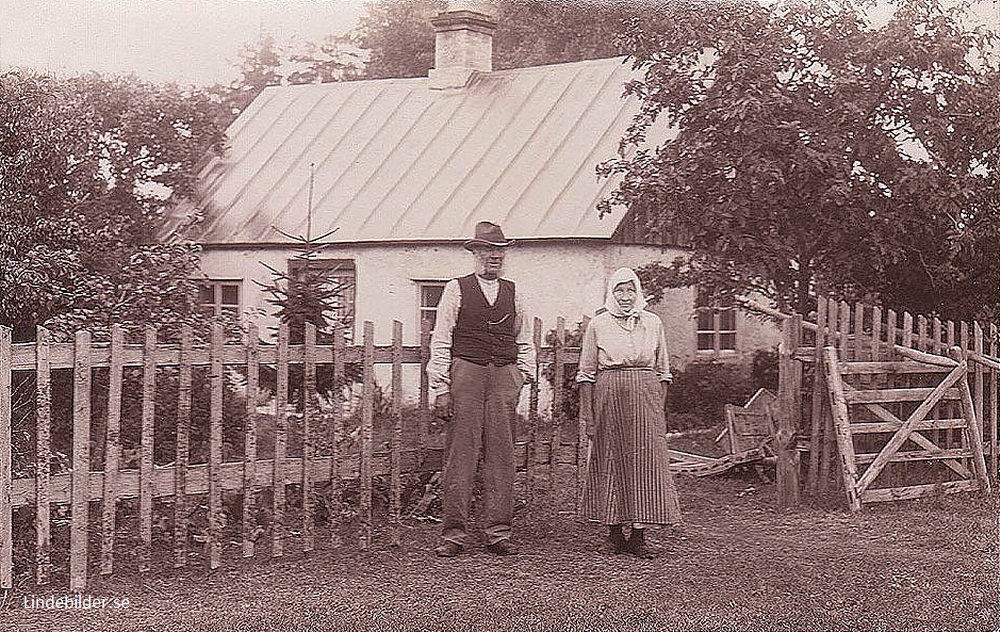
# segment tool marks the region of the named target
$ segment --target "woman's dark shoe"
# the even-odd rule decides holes
[[[519,551],[518,551],[517,547],[505,539],[492,544],[487,545],[487,550],[494,555],[505,556],[517,555]]]
[[[646,543],[645,538],[645,530],[632,528],[627,544],[627,549],[629,553],[643,559],[652,559],[656,556]]]
[[[628,545],[625,538],[621,525],[610,525],[608,540],[610,551],[615,554],[619,554],[627,552]]]

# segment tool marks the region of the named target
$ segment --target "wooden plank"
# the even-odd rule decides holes
[[[906,361],[882,362],[871,362],[865,361],[841,362],[839,368],[842,375],[876,375],[892,373],[902,373],[906,374],[913,373],[925,374],[930,373],[947,373],[954,368],[954,364],[949,366],[933,365],[914,361],[904,360]]]
[[[974,491],[978,489],[977,481],[953,481],[930,484],[878,489],[869,489],[862,492],[862,502],[881,502],[907,500],[924,497],[955,493]]]
[[[809,490],[815,494],[819,486],[820,476],[820,466],[822,443],[822,417],[823,383],[824,379],[822,365],[823,353],[826,337],[826,327],[827,302],[821,298],[817,302],[817,310],[816,314],[817,328],[815,333],[812,400],[811,405],[810,433],[809,474]]]
[[[822,409],[823,413],[822,426],[822,451],[820,467],[820,491],[826,491],[831,481],[831,474],[836,457],[837,443],[835,426],[828,397],[824,397]],[[827,299],[827,330],[825,341],[828,347],[836,344],[837,303],[832,299]],[[824,379],[828,381],[828,374],[824,364],[823,371]],[[834,484],[843,479],[838,477],[832,479]],[[826,389],[830,388],[827,382]]]
[[[796,314],[793,318],[782,322],[782,338],[779,348],[779,363],[778,422],[774,445],[774,450],[777,457],[776,472],[777,501],[780,508],[794,507],[799,503],[797,452],[794,448],[793,438],[798,428],[798,411],[796,404],[795,362],[791,358],[791,352],[798,347],[798,337],[801,330],[801,315]],[[739,438],[736,432],[732,434],[733,445],[737,448]]]
[[[864,328],[864,317],[865,305],[861,303],[856,303],[853,308],[853,323],[854,338],[855,342],[852,357],[857,360],[863,360],[868,359],[867,353],[870,348],[870,339],[866,340]]]
[[[929,351],[936,354],[946,353],[946,349],[942,340],[942,322],[939,317],[933,317],[931,326],[932,330],[931,335],[933,343]]]
[[[981,443],[983,439],[985,414],[985,386],[984,373],[986,368],[982,363],[972,362],[969,367],[972,377],[971,391],[974,411],[979,429],[979,437]],[[973,353],[981,357],[985,350],[984,332],[979,323],[974,321],[972,335]],[[984,463],[984,474],[991,478],[985,470]]]
[[[402,472],[438,472],[442,465],[442,447],[431,447],[424,462],[419,460],[416,449],[402,451]],[[243,488],[243,464],[241,460],[221,463],[220,486],[224,492],[240,492]],[[189,465],[187,493],[192,495],[207,494],[209,490],[209,463]],[[174,491],[174,464],[154,469],[154,498],[172,498]],[[11,495],[14,508],[31,505],[35,502],[34,478],[19,478],[13,480]],[[118,472],[118,499],[139,498],[139,469],[123,469]],[[71,474],[53,474],[51,478],[51,503],[69,503],[71,499]],[[328,481],[331,471],[329,456],[318,456],[313,458],[310,468],[310,479],[315,483]],[[361,458],[356,454],[345,457],[340,477],[341,481],[357,481]],[[300,480],[301,457],[287,457],[284,466],[286,473],[285,484],[298,484]],[[258,459],[256,486],[266,486],[271,484],[272,459]],[[91,472],[88,497],[91,502],[102,500],[103,471]],[[387,477],[389,473],[389,454],[375,451],[372,457],[373,475]]]
[[[553,490],[556,477],[556,448],[559,444],[559,438],[563,415],[565,364],[564,354],[565,350],[565,321],[563,317],[558,317],[556,325],[556,336],[553,347],[554,356],[553,371],[553,396],[551,413],[550,417],[551,421],[550,453],[548,466],[549,480],[549,492]]]
[[[116,525],[117,495],[117,477],[120,464],[120,431],[123,388],[123,368],[121,364],[121,355],[124,338],[124,333],[120,325],[113,325],[110,330],[111,358],[109,373],[109,384],[107,404],[107,420],[105,438],[102,516],[101,575],[109,575],[113,572],[114,545]]]
[[[840,455],[845,491],[851,511],[856,512],[861,509],[861,502],[857,487],[858,477],[852,436],[849,425],[848,408],[844,395],[843,383],[839,373],[837,351],[835,347],[829,346],[825,349],[827,375],[828,379],[828,391]]]
[[[914,425],[923,420],[927,413],[952,389],[951,387],[964,377],[967,371],[966,363],[962,362],[936,387],[932,390],[909,416],[898,431],[892,436],[882,449],[878,456],[858,480],[858,488],[862,490],[867,489],[886,465],[891,457],[909,437]],[[928,390],[926,389],[896,389],[900,390]]]
[[[255,469],[257,457],[257,402],[259,395],[259,331],[256,323],[250,323],[245,335],[247,381],[246,394],[246,426],[244,434],[244,479],[242,505],[242,556],[247,559],[255,554],[255,541],[257,536],[256,503],[257,490],[254,484],[256,477]]]
[[[869,422],[851,422],[851,430],[853,434],[866,434],[895,432],[901,427],[903,422],[897,419],[896,421]],[[929,431],[934,430],[962,428],[966,427],[967,421],[962,418],[948,418],[946,419],[926,419],[916,424],[914,428],[915,431]]]
[[[223,457],[222,453],[223,433],[223,381],[224,377],[223,354],[224,338],[222,324],[216,323],[211,326],[211,368],[209,377],[210,385],[209,446],[209,461],[208,538],[207,545],[210,569],[215,569],[221,565],[222,511],[222,488],[220,479]]]
[[[430,409],[429,394],[430,389],[429,384],[429,379],[426,371],[430,356],[430,341],[432,332],[428,331],[424,332],[422,330],[421,335],[420,387],[419,402],[419,406],[421,413],[418,417],[419,423],[418,442],[418,446],[422,453],[426,448],[429,430],[428,426],[429,420],[429,415],[423,414]]]
[[[285,524],[287,421],[289,374],[289,331],[287,323],[280,323],[278,330],[278,341],[276,371],[276,389],[275,398],[276,402],[275,443],[271,472],[272,500],[272,557],[279,557],[283,555]]]
[[[928,398],[935,389],[931,388],[899,388],[897,389],[862,390],[856,390],[845,393],[846,403],[851,404],[905,402],[922,401]],[[958,389],[950,388],[945,390],[940,399],[945,400],[949,399],[957,400],[961,397]]]
[[[944,353],[947,354],[949,349],[957,342],[955,322],[949,320],[946,324],[946,343]],[[948,417],[954,417],[961,414],[959,409],[952,403],[945,403],[943,414]],[[955,441],[955,433],[950,430],[945,430],[945,441],[944,445],[951,446]],[[958,436],[962,436],[960,432]]]
[[[305,359],[303,377],[302,404],[302,452],[301,473],[302,509],[302,539],[303,551],[308,552],[315,550],[315,504],[313,483],[310,477],[310,465],[315,452],[313,427],[315,414],[316,390],[316,345],[317,331],[314,323],[306,322],[304,328]]]
[[[935,450],[925,450],[897,451],[887,460],[890,462],[908,462],[928,460],[955,459],[966,458],[972,455],[972,451],[959,449],[939,449]],[[878,457],[878,453],[860,453],[856,455],[856,463],[871,463]]]
[[[343,390],[345,382],[345,365],[344,361],[345,339],[345,328],[339,324],[334,326],[334,373],[333,377],[335,386],[333,398],[334,405],[331,417],[331,452],[330,501],[331,505],[330,528],[330,545],[338,548],[342,543],[339,529],[342,493],[339,474],[342,470],[342,462],[340,444],[343,431]],[[426,433],[426,421],[422,419],[422,424],[419,450],[423,453]],[[421,348],[421,366],[425,366],[426,360],[423,355],[425,350]],[[426,376],[422,370],[422,379],[426,381]]]
[[[842,358],[846,360],[853,360],[853,355],[850,346],[851,312],[850,304],[842,300],[839,305],[839,322],[838,327],[840,343],[840,353]]]
[[[581,506],[586,479],[588,463],[588,451],[589,439],[587,435],[587,427],[586,420],[579,415],[579,407],[578,405],[577,427],[576,470],[576,496],[577,506]],[[667,417],[670,413],[667,409],[667,400],[663,399],[663,411],[665,423],[669,421]],[[586,329],[589,325],[589,317],[584,316],[582,323],[582,331],[586,331]],[[537,364],[536,365],[536,374],[533,381],[537,381],[538,377]],[[579,387],[577,390],[577,396],[579,399]]]
[[[178,386],[176,424],[176,450],[174,474],[174,566],[179,568],[186,565],[187,559],[188,526],[187,473],[190,451],[190,433],[192,398],[192,366],[190,360],[192,346],[193,332],[189,325],[183,325],[180,331],[180,351],[178,373]]]
[[[994,368],[991,373],[991,379],[989,393],[988,416],[987,423],[989,430],[990,438],[989,442],[990,448],[990,474],[994,484],[997,484],[1000,473],[998,469],[998,451],[1000,451],[1000,427],[998,427],[998,393],[1000,393],[1000,368]],[[992,323],[989,325],[990,355],[994,357],[1000,357],[1000,333],[996,324]]]
[[[12,448],[12,329],[0,324],[0,589],[11,589],[13,585],[13,551]]]
[[[962,395],[961,402],[964,413],[969,423],[968,429],[969,441],[972,451],[972,461],[982,490],[987,494],[991,494],[991,483],[986,468],[982,440],[982,429],[975,411],[972,394],[967,379],[961,381],[960,388]]]
[[[12,370],[33,370],[36,361],[34,345],[17,344],[12,347],[13,361]],[[73,343],[53,343],[50,358],[52,369],[73,369]],[[162,367],[174,367],[179,365],[179,347],[175,344],[166,344],[158,347],[158,365]],[[142,345],[126,344],[123,350],[123,364],[128,367],[142,367]],[[108,344],[97,344],[92,347],[92,368],[105,368],[109,366],[110,357]],[[227,365],[241,365],[245,360],[245,354],[241,345],[227,345],[223,350],[223,363]],[[211,366],[211,347],[198,347],[193,350],[190,360],[193,366]],[[391,363],[392,348],[388,345],[379,345],[374,348],[374,362],[379,363]],[[317,346],[317,363],[328,364],[333,362],[334,348],[330,345]],[[403,346],[403,363],[419,363],[421,350],[418,346]],[[348,363],[362,362],[363,350],[361,346],[345,347],[344,361]],[[272,364],[276,362],[276,346],[262,345],[260,351],[262,364]],[[292,364],[303,364],[303,345],[299,344],[291,347],[289,359]],[[567,352],[567,361],[574,361],[573,352]],[[548,359],[545,351],[543,357]]]
[[[933,366],[938,366],[952,368],[958,363],[947,357],[934,355],[903,347],[896,346],[895,351],[906,358]]]
[[[901,342],[902,346],[908,348],[913,348],[914,344],[913,335],[913,316],[908,312],[903,312],[903,318],[902,335]]]
[[[147,326],[144,330],[144,358],[142,380],[141,429],[140,446],[140,485],[139,520],[140,542],[138,557],[140,572],[148,572],[150,568],[152,537],[153,472],[154,466],[154,431],[156,388],[156,345],[157,331],[153,326]]]
[[[361,427],[360,482],[360,517],[361,521],[360,544],[362,550],[368,550],[371,544],[372,530],[372,482],[373,472],[372,463],[374,408],[374,358],[373,354],[374,340],[374,323],[365,320],[363,330],[364,357],[363,364],[363,397]]]
[[[75,334],[75,363],[73,375],[73,414],[72,445],[70,559],[70,575],[69,586],[71,591],[82,591],[86,587],[88,563],[88,527],[89,517],[88,480],[90,464],[91,386],[91,369],[89,357],[90,352],[91,336],[89,331],[83,330]]]
[[[954,354],[955,348],[949,349],[949,355],[952,355],[957,361],[966,355],[971,347],[970,335],[968,323],[963,321],[959,325],[959,338],[958,345],[962,351],[960,355]],[[959,436],[963,448],[967,449],[970,447],[969,440],[969,432],[962,432]],[[976,466],[967,462],[964,464],[968,467]],[[967,416],[964,412],[963,415]]]
[[[51,375],[49,360],[49,348],[51,341],[51,333],[40,325],[36,330],[36,347],[37,351],[36,374],[36,457],[35,474],[36,506],[35,525],[36,534],[35,579],[37,586],[47,585],[51,569],[50,555],[51,549],[51,515],[50,494],[51,452]],[[114,532],[113,523],[109,526],[104,523],[104,537]],[[105,457],[105,471],[107,471],[108,451],[106,446]],[[112,410],[109,405],[109,429]],[[111,334],[114,342],[114,327]]]
[[[539,418],[538,410],[539,406],[539,379],[530,385],[528,419],[529,423],[528,434],[529,432],[525,462],[525,476],[526,494],[530,502],[535,500],[533,474],[537,459],[537,433]],[[541,347],[541,341],[542,321],[536,316],[533,320],[533,342],[537,360]],[[538,359],[540,366],[542,360]]]
[[[917,348],[921,351],[928,352],[933,350],[930,344],[928,333],[928,321],[925,315],[917,315],[916,324],[916,340]]]
[[[400,546],[402,541],[401,508],[401,447],[403,431],[402,422],[402,323],[394,319],[392,338],[393,347],[395,351],[392,366],[391,388],[392,392],[392,426],[389,438],[390,462],[390,495],[389,518],[391,530],[391,545]]]
[[[871,360],[877,362],[881,359],[883,345],[881,341],[882,331],[882,311],[880,306],[874,306],[872,309],[872,330],[870,342],[870,353],[869,355]]]

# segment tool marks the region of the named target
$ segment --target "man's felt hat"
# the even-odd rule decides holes
[[[499,247],[506,247],[513,244],[515,240],[507,240],[504,235],[500,226],[494,223],[487,221],[481,221],[476,224],[474,237],[463,244],[466,249],[471,250],[477,245],[483,245]]]

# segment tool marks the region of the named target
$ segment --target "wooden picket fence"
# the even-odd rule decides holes
[[[796,505],[801,490],[813,493],[844,487],[834,416],[828,402],[828,386],[823,374],[825,348],[834,348],[834,357],[847,362],[889,362],[912,349],[911,356],[942,357],[940,364],[955,365],[950,356],[958,356],[967,361],[971,404],[982,440],[982,449],[987,458],[987,475],[995,487],[998,470],[998,391],[1000,387],[1000,338],[996,324],[943,321],[937,318],[883,309],[878,306],[820,299],[816,312],[808,315],[785,314],[751,301],[744,302],[748,309],[776,317],[783,331],[779,355],[779,381],[776,448],[779,503],[785,506]],[[907,388],[907,376],[872,374],[860,378],[867,388]],[[959,440],[952,429],[942,428],[940,444],[948,446]],[[926,485],[915,491],[933,493],[943,486]],[[809,478],[805,486],[799,484],[800,472]],[[943,403],[938,405],[959,408],[959,403]],[[952,412],[949,417],[962,417],[961,413]],[[901,484],[912,485],[913,481],[901,480]],[[942,459],[940,453],[931,458]]]

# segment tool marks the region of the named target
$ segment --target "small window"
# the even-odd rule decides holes
[[[437,307],[441,299],[446,282],[442,281],[418,281],[419,295],[419,320],[421,335],[424,332],[432,332],[436,324]]]
[[[714,353],[736,351],[736,308],[726,308],[699,307],[696,311],[696,347],[698,352],[709,352]],[[702,303],[707,301],[698,301]]]
[[[210,317],[218,316],[226,313],[238,316],[240,312],[240,295],[241,281],[231,280],[208,280],[199,282],[199,305],[201,312]]]

